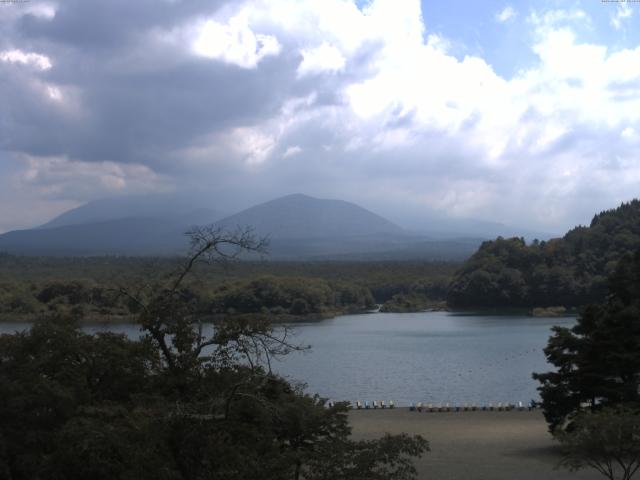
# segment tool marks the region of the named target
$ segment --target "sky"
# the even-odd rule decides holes
[[[640,3],[591,0],[537,1],[299,0],[112,0],[16,1],[0,2],[0,232],[39,225],[67,209],[104,197],[164,193],[193,195],[219,210],[232,212],[281,195],[296,193],[352,201],[406,225],[431,215],[488,220],[559,233],[640,194]]]

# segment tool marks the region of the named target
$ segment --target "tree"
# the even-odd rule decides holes
[[[630,480],[640,468],[640,415],[638,411],[626,409],[607,409],[595,412],[583,412],[576,417],[570,430],[564,431],[557,436],[565,450],[565,456],[561,464],[572,470],[576,470],[586,467],[592,467],[610,480]]]
[[[163,289],[143,285],[135,292],[122,288],[119,293],[138,306],[140,324],[145,336],[137,342],[115,334],[86,335],[75,320],[61,317],[43,319],[28,332],[0,336],[0,454],[0,479],[22,480],[44,478],[72,480],[85,478],[106,479],[236,480],[258,478],[266,480],[330,478],[348,480],[371,478],[412,479],[416,475],[411,460],[428,450],[428,443],[420,437],[388,436],[376,441],[360,442],[351,440],[345,403],[327,408],[324,399],[308,395],[271,371],[271,358],[301,348],[288,342],[288,329],[276,330],[265,320],[235,316],[219,324],[207,335],[195,302],[182,282],[202,259],[230,260],[243,251],[263,252],[267,244],[245,229],[230,234],[220,229],[205,228],[191,231],[192,253]]]
[[[619,473],[623,479],[629,479],[637,471],[640,451],[640,316],[640,250],[635,255],[623,258],[609,282],[610,295],[606,304],[587,306],[572,329],[556,327],[545,351],[548,361],[557,367],[556,371],[532,375],[542,383],[539,389],[545,416],[552,434],[568,447],[568,456],[563,465],[573,468],[589,465],[612,480]]]
[[[539,389],[543,402],[544,413],[552,431],[558,428],[563,428],[587,405],[592,411],[608,405],[640,405],[640,251],[633,256],[625,257],[610,280],[610,295],[607,303],[603,305],[592,305],[585,308],[576,325],[572,329],[553,327],[554,334],[550,339],[545,351],[548,361],[558,369],[553,372],[533,374],[534,378],[541,382]]]

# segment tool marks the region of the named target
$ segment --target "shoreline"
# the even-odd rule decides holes
[[[595,480],[602,477],[596,471],[584,470],[577,472],[554,468],[562,457],[559,446],[547,431],[547,425],[540,410],[526,411],[478,411],[430,413],[411,411],[406,407],[380,410],[350,410],[348,414],[354,440],[366,440],[376,438],[388,433],[393,434],[406,433],[410,435],[420,434],[429,441],[432,450],[416,461],[419,480],[548,480]]]
[[[340,310],[311,313],[303,315],[250,313],[242,314],[208,314],[203,316],[201,320],[203,324],[218,324],[227,316],[231,318],[248,318],[252,317],[269,320],[273,325],[292,325],[308,323],[316,323],[345,316],[381,314],[386,315],[429,313],[446,313],[452,316],[518,316],[536,318],[574,318],[579,314],[574,310],[568,310],[562,314],[545,314],[548,312],[533,314],[532,310],[507,308],[485,309],[470,309],[443,307],[445,308],[429,308],[413,311],[383,311],[379,308],[375,310]],[[103,315],[89,314],[79,319],[80,325],[89,325],[110,324],[117,325],[137,323],[135,314],[117,315]],[[37,314],[10,314],[6,313],[0,315],[0,324],[33,324],[39,319],[47,318],[50,312],[42,312]]]

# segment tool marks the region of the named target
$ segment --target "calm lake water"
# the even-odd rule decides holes
[[[539,398],[531,373],[550,370],[541,349],[546,345],[552,325],[572,326],[575,318],[536,318],[525,316],[466,315],[443,312],[426,312],[411,314],[380,313],[344,316],[319,322],[294,324],[295,343],[312,346],[312,351],[292,354],[273,364],[274,369],[291,380],[305,382],[309,390],[334,400],[393,400],[399,405],[407,405],[411,402],[452,403],[526,402]],[[137,325],[90,326],[85,329],[91,332],[108,329],[136,337],[139,333]],[[25,327],[18,324],[0,324],[0,333],[12,332]]]

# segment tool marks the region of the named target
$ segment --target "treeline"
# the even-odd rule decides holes
[[[192,284],[183,288],[181,294],[185,301],[193,302],[199,315],[212,318],[240,314],[261,314],[271,318],[316,316],[320,318],[346,313],[357,313],[375,308],[375,302],[368,288],[343,282],[312,278],[264,276],[251,280],[238,280],[205,287],[198,284]],[[18,284],[0,284],[0,315],[6,319],[29,320],[37,316],[52,314],[65,314],[88,321],[126,320],[139,312],[138,305],[114,286],[95,285],[90,282],[74,281],[54,281],[41,286]]]
[[[263,276],[253,280],[243,280],[219,286],[213,293],[211,304],[211,312],[220,314],[247,313],[256,313],[279,316],[286,315],[296,316],[317,315],[335,315],[343,313],[356,313],[375,308],[375,301],[368,288],[341,281],[329,281],[317,278]]]
[[[35,317],[50,314],[68,314],[78,318],[95,319],[109,317],[126,317],[135,313],[135,309],[128,298],[119,295],[116,288],[98,285],[93,282],[69,280],[47,282],[42,285],[25,282],[4,282],[0,284],[0,319],[9,320],[31,320]]]
[[[420,300],[414,305],[445,299],[449,281],[458,264],[422,262],[242,262],[229,263],[225,266],[202,264],[195,267],[193,275],[182,288],[183,297],[196,304],[199,314],[214,320],[231,315],[261,314],[276,320],[286,320],[324,318],[340,314],[362,312],[375,308],[375,304],[389,303],[388,311],[400,311],[393,308],[398,298],[405,296]],[[158,286],[180,268],[182,260],[174,258],[159,258],[149,259],[118,257],[75,258],[19,257],[0,255],[0,320],[31,321],[42,315],[71,315],[84,321],[130,321],[139,312],[136,303],[122,294],[122,290],[144,293]]]
[[[604,302],[607,292],[607,278],[615,269],[619,261],[624,255],[633,253],[640,245],[640,201],[634,200],[615,209],[602,212],[594,217],[589,227],[579,226],[568,232],[564,237],[547,241],[535,241],[528,245],[522,238],[499,239],[483,243],[480,248],[455,275],[450,285],[447,299],[450,306],[457,307],[525,307],[561,305],[567,307],[577,307],[590,303]]]

